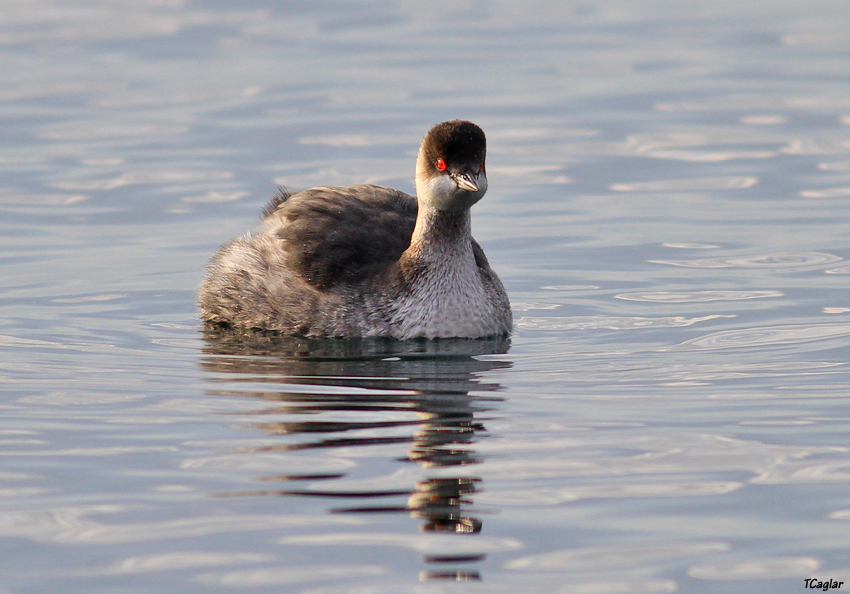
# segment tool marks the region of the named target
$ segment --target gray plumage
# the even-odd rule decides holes
[[[509,334],[512,324],[509,302],[501,282],[489,265],[482,249],[471,236],[469,209],[488,189],[484,164],[486,146],[482,130],[470,122],[454,121],[436,125],[424,138],[417,161],[416,182],[418,199],[397,190],[374,185],[313,188],[293,195],[281,190],[265,209],[260,232],[226,243],[214,256],[198,294],[201,317],[209,325],[248,330],[262,330],[321,337],[354,337],[381,336],[401,339],[451,337],[477,338]]]

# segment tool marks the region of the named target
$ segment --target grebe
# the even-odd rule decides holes
[[[391,188],[368,184],[339,187],[317,187],[294,194],[281,189],[265,209],[260,232],[225,243],[214,255],[197,295],[201,318],[209,325],[244,330],[261,330],[314,337],[477,338],[509,334],[513,319],[506,291],[471,234],[470,207],[480,200],[488,188],[485,166],[486,142],[484,132],[472,122],[456,120],[437,124],[424,137],[417,157],[415,180],[416,198]]]

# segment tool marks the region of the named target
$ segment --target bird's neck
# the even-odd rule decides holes
[[[441,260],[454,259],[458,257],[472,257],[471,219],[469,209],[457,210],[446,210],[430,207],[426,204],[420,204],[416,223],[411,240],[410,253],[427,260]]]

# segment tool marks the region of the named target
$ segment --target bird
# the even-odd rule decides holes
[[[415,164],[415,197],[396,189],[370,184],[337,187],[319,186],[293,194],[281,187],[264,210],[260,231],[228,241],[213,255],[197,294],[200,316],[207,327],[319,338],[356,338],[379,337],[401,340],[508,336],[513,328],[509,297],[478,243],[472,238],[470,208],[483,197],[488,188],[485,163],[487,141],[483,130],[471,121],[453,120],[434,125],[423,138]]]

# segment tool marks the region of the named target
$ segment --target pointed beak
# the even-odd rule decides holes
[[[477,181],[478,174],[464,173],[456,173],[451,176],[456,182],[459,188],[471,192],[477,192],[479,188]]]

